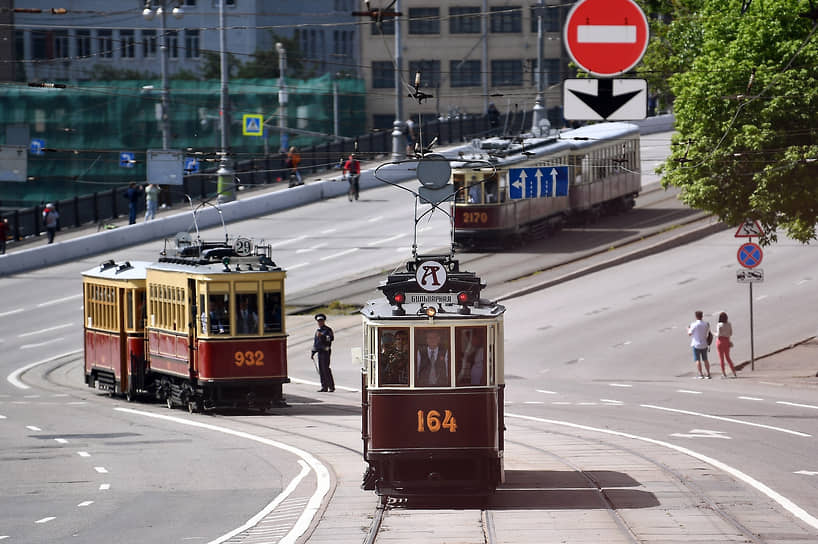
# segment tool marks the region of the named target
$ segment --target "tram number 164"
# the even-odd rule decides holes
[[[417,410],[417,432],[426,432],[427,428],[429,432],[438,432],[442,429],[446,429],[450,432],[456,432],[457,428],[456,419],[450,410],[445,410],[441,420],[441,413],[436,410],[429,410],[427,413],[422,410]]]

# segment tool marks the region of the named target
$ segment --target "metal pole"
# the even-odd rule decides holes
[[[392,160],[400,160],[406,157],[406,141],[403,133],[404,121],[403,94],[401,74],[402,66],[402,43],[400,18],[394,17],[395,41],[395,71],[394,75],[395,87],[395,107],[396,117],[393,124],[392,143]],[[401,12],[401,0],[395,0],[394,12]]]
[[[753,312],[753,284],[751,281],[749,284],[749,292],[750,298],[749,302],[750,314],[750,337],[751,359],[751,370],[754,370],[754,335]]]
[[[168,150],[170,143],[169,106],[169,88],[167,72],[168,56],[168,52],[166,32],[166,4],[165,0],[161,0],[160,29],[159,45],[160,49],[160,69],[162,89],[161,92],[161,116],[162,150]]]
[[[224,5],[225,0],[219,0],[219,33],[220,55],[221,92],[220,101],[221,142],[220,157],[220,166],[217,172],[217,201],[222,202],[227,202],[235,200],[234,185],[234,176],[228,156],[229,146],[229,131],[230,123],[227,64]]]
[[[489,95],[489,80],[488,39],[488,0],[483,0],[481,8],[481,22],[482,44],[481,59],[482,71],[482,88],[484,100],[483,109],[484,113],[488,113]]]
[[[533,109],[532,122],[532,132],[535,136],[539,134],[540,122],[545,118],[544,79],[543,60],[544,34],[544,21],[543,21],[545,9],[544,0],[540,0],[537,7],[538,19],[537,66],[537,93]]]
[[[280,139],[280,152],[286,152],[289,146],[287,129],[288,123],[288,93],[285,76],[287,67],[287,61],[286,50],[281,42],[276,42],[276,49],[279,59],[279,70],[280,74],[279,81],[279,117]]]
[[[339,110],[338,112],[339,102],[338,86],[337,82],[333,82],[333,135],[338,136],[340,132],[339,129]]]

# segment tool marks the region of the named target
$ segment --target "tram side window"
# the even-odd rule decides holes
[[[210,294],[208,297],[208,310],[209,330],[210,334],[230,334],[230,321],[228,312],[229,304],[229,294]]]
[[[258,320],[257,295],[254,293],[250,294],[236,294],[236,334],[258,334],[259,323]]]
[[[451,385],[450,370],[449,328],[427,328],[415,329],[415,346],[417,346],[415,365],[415,385],[419,387],[447,387]]]
[[[281,296],[281,292],[263,292],[264,316],[264,333],[282,332],[282,319]]]
[[[456,327],[455,340],[456,366],[456,386],[483,386],[487,384],[486,373],[486,341],[487,335],[486,327]]]
[[[487,203],[494,203],[498,202],[498,190],[497,175],[492,175],[487,177],[485,183],[485,198]]]
[[[465,180],[465,176],[462,174],[453,174],[452,179],[454,188],[455,200],[456,203],[461,203],[466,201]]]
[[[483,200],[482,195],[482,183],[478,182],[474,182],[469,186],[468,193],[468,203],[482,203]]]
[[[408,328],[380,328],[378,332],[378,345],[380,345],[378,371],[378,385],[383,386],[409,386],[409,369],[410,349]]]

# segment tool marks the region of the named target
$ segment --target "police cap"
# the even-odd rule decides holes
[[[326,318],[325,314],[321,313],[318,313],[320,314],[315,315],[315,320],[318,321],[325,321],[326,319]]]

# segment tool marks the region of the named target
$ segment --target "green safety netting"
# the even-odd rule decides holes
[[[145,150],[162,148],[162,134],[159,119],[161,82],[157,80],[101,81],[66,84],[66,88],[35,88],[13,83],[0,87],[0,125],[28,126],[30,139],[41,141],[46,149],[41,155],[29,154],[27,182],[0,181],[0,206],[25,206],[48,200],[58,200],[95,192],[133,181],[145,182]],[[338,105],[338,135],[352,137],[365,132],[364,82],[359,79],[334,79],[326,75],[308,80],[287,80],[288,98],[288,126],[310,132],[331,135],[334,128],[334,94]],[[183,150],[191,155],[198,151],[212,158],[221,145],[219,108],[221,89],[220,81],[171,80],[169,84],[170,148]],[[242,135],[243,114],[262,114],[268,125],[279,126],[279,79],[229,80],[229,98],[231,117],[229,147],[236,161],[278,152],[282,142],[278,131],[268,129],[265,137]],[[302,147],[327,142],[326,137],[291,133],[287,144]],[[135,163],[121,160],[121,152],[133,153]],[[0,128],[0,143],[5,144],[6,131]]]

